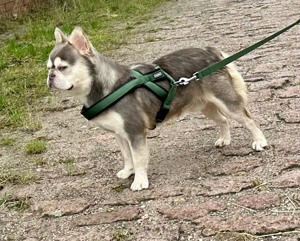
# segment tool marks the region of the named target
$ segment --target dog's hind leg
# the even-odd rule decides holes
[[[228,107],[220,100],[216,99],[212,101],[217,107],[221,113],[227,117],[232,119],[240,123],[244,126],[249,129],[252,135],[254,142],[253,140],[252,147],[253,149],[259,151],[263,150],[263,147],[267,146],[267,142],[262,132],[255,123],[251,115],[247,109],[242,105],[241,104],[229,107]]]
[[[267,142],[264,135],[260,129],[258,127],[254,121],[251,114],[250,113],[245,107],[242,112],[244,114],[238,115],[234,114],[229,117],[231,117],[235,120],[242,124],[247,128],[249,129],[253,137],[254,142],[253,140],[252,147],[253,149],[259,151],[263,150],[264,147],[267,146]]]
[[[117,173],[117,177],[123,179],[125,179],[132,175],[134,173],[134,169],[133,164],[131,150],[128,142],[127,139],[124,138],[116,134],[115,137],[116,140],[120,147],[122,155],[123,155],[124,163],[124,169],[123,169]]]
[[[134,181],[131,186],[131,189],[134,191],[140,190],[148,188],[149,184],[148,178],[147,175],[147,169],[149,157],[149,152],[147,144],[147,140],[146,135],[142,134],[137,136],[131,137],[129,137],[129,145],[131,150],[133,162],[135,177],[134,176]]]
[[[227,118],[220,113],[218,108],[217,107],[217,106],[212,103],[208,103],[203,110],[201,110],[204,115],[208,118],[214,120],[216,123],[220,128],[220,134],[219,139],[215,142],[215,146],[218,147],[222,147],[226,145],[229,145],[231,140],[230,136],[230,132],[228,123]]]

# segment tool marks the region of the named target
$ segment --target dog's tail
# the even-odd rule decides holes
[[[234,89],[238,95],[241,99],[244,105],[248,104],[247,103],[247,89],[243,78],[239,72],[236,69],[235,65],[233,63],[229,63],[231,64],[226,65],[227,70],[229,74],[231,77],[232,84]],[[221,52],[223,58],[227,58],[229,56],[225,53]]]

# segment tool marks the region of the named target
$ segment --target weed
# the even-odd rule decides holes
[[[11,234],[6,234],[5,241],[14,241],[15,240],[12,236]]]
[[[76,168],[74,163],[74,159],[72,158],[68,158],[70,159],[59,160],[59,163],[62,163],[64,166],[63,171],[64,169],[65,174],[69,176],[70,176],[78,174],[76,172]]]
[[[154,42],[155,40],[155,38],[150,36],[149,36],[145,38],[145,41],[148,42]]]
[[[73,158],[71,158],[67,159],[59,160],[59,163],[69,164],[73,164],[74,160]]]
[[[225,8],[222,9],[218,11],[220,12],[224,12],[229,11],[229,9]]]
[[[25,145],[25,150],[27,153],[28,154],[39,154],[45,151],[46,149],[46,141],[42,140],[35,139],[29,142]]]
[[[262,9],[266,9],[270,6],[269,5],[265,5],[260,8]]]
[[[3,198],[1,199],[0,200],[0,208],[3,205],[5,205],[7,208],[12,209],[20,213],[22,212],[29,207],[28,200],[29,199],[25,198],[9,199],[5,193]]]
[[[129,239],[131,235],[131,231],[126,229],[116,229],[115,231],[114,229],[113,236],[113,240],[116,241],[125,241]]]
[[[117,184],[119,185],[113,186],[112,185],[112,189],[116,191],[117,192],[122,192],[125,190],[123,189],[129,188],[129,186],[125,184],[121,183]]]
[[[15,139],[13,138],[5,138],[1,139],[1,145],[6,146],[10,145],[15,142]]]
[[[35,156],[30,160],[37,166],[42,166],[46,164],[48,163],[44,160],[44,159],[40,157],[35,157]]]
[[[25,210],[29,207],[28,199],[26,198],[20,198],[18,199],[17,199],[9,201],[6,202],[6,206],[10,209],[17,211],[19,213],[23,212]]]
[[[0,207],[4,204],[6,203],[6,193],[5,193],[3,198],[1,199],[0,200]]]
[[[175,20],[168,17],[163,17],[162,20],[169,22],[170,22],[170,23],[175,21]]]
[[[13,171],[7,172],[9,171],[3,172],[1,169],[0,174],[0,184],[5,184],[9,183],[16,184],[27,184],[31,182],[36,180],[36,175],[30,171]]]
[[[64,169],[65,171],[68,176],[72,176],[75,172],[75,168],[76,170],[74,163],[67,163],[64,165]]]
[[[219,232],[215,237],[216,241],[251,241],[253,240],[250,236],[246,236],[248,235],[244,233],[230,232]]]
[[[134,26],[131,24],[127,24],[125,28],[126,30],[130,30],[134,29]]]

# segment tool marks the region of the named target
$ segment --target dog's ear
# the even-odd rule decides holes
[[[54,33],[56,41],[56,45],[57,44],[68,41],[68,40],[67,36],[63,34],[63,33],[60,29],[56,27]]]
[[[83,31],[80,27],[76,27],[72,32],[69,41],[82,55],[85,55],[89,53],[91,49],[91,45],[90,41],[89,41],[87,36],[85,35]]]

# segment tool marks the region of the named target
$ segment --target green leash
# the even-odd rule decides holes
[[[178,79],[180,80],[174,83],[176,84],[185,85],[189,83],[189,81],[194,80],[202,79],[204,77],[220,69],[230,63],[243,56],[252,51],[271,40],[296,25],[300,23],[300,19],[297,20],[297,21],[285,28],[262,40],[240,51],[235,54],[228,57],[214,64],[199,71],[195,73],[194,73],[192,78],[185,78],[185,77]]]
[[[287,27],[264,39],[239,52],[220,61],[193,74],[192,78],[188,78],[182,77],[176,82],[170,75],[161,69],[157,66],[155,71],[144,75],[136,71],[131,70],[131,75],[136,78],[125,84],[90,107],[88,108],[83,107],[81,113],[84,117],[90,120],[108,108],[123,97],[129,92],[139,87],[143,87],[147,88],[160,99],[163,103],[161,108],[156,117],[156,122],[159,123],[163,121],[168,113],[170,108],[170,105],[176,93],[177,85],[184,85],[188,84],[192,80],[197,80],[201,79],[210,74],[222,68],[228,64],[243,56],[257,48],[281,34],[296,25],[300,23],[300,19],[295,22]],[[171,87],[169,91],[167,91],[163,88],[156,84],[155,82],[164,79],[169,79]]]

